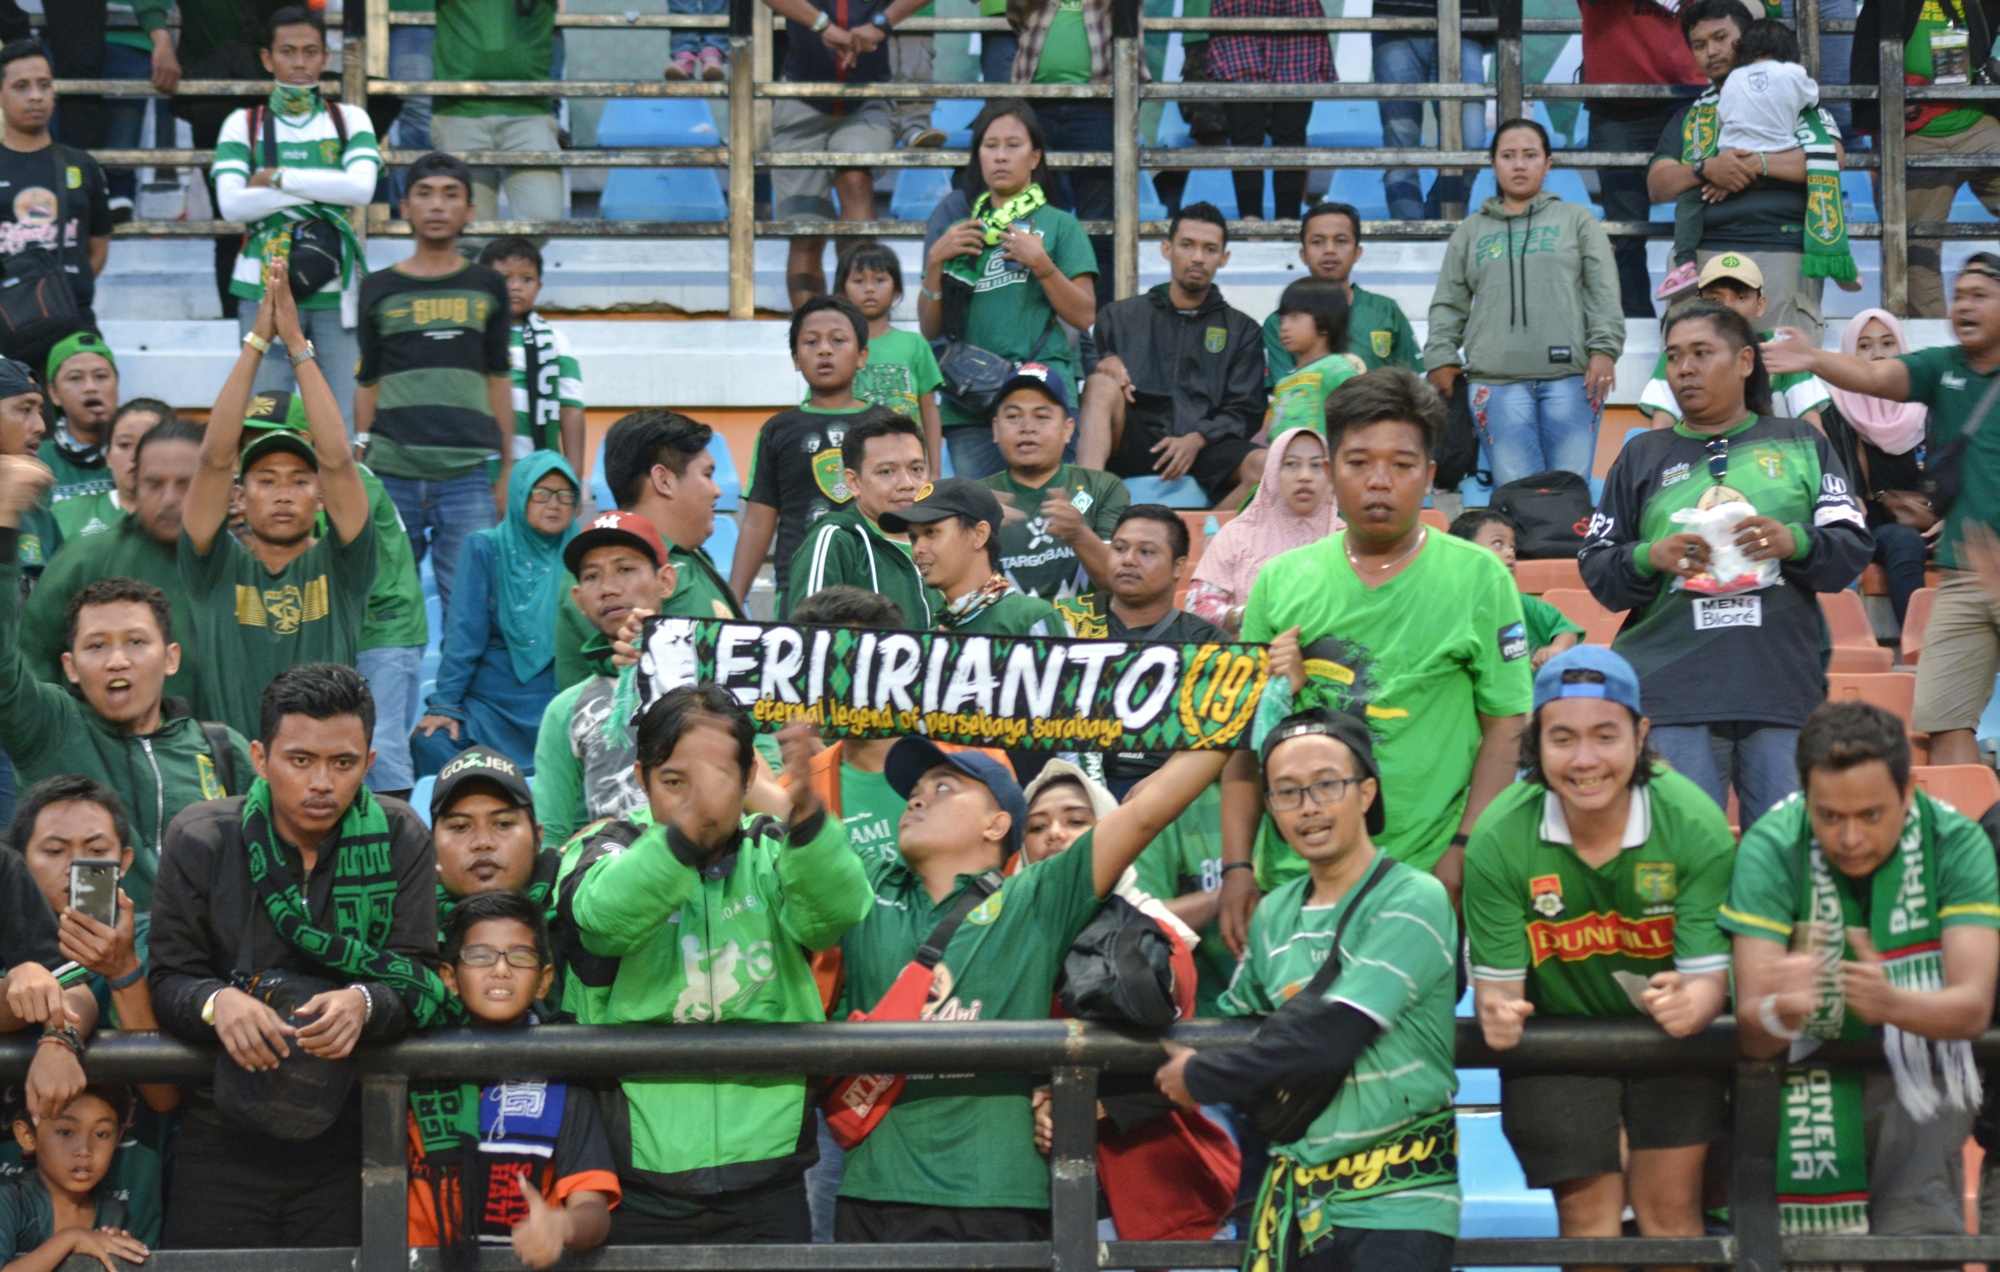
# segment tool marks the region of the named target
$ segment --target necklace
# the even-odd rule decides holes
[[[1407,560],[1422,548],[1427,539],[1428,527],[1422,527],[1419,531],[1415,544],[1398,557],[1382,565],[1365,567],[1356,559],[1351,549],[1343,539],[1343,547],[1351,566],[1358,572],[1372,570],[1378,573],[1385,572]]]

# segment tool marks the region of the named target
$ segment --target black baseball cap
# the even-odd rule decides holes
[[[532,796],[526,777],[516,763],[500,752],[481,746],[472,746],[448,761],[437,774],[430,804],[430,814],[433,821],[444,814],[456,797],[464,793],[468,785],[485,784],[515,807],[532,809]]]
[[[1038,391],[1067,413],[1073,410],[1066,385],[1061,375],[1043,363],[1029,362],[1021,365],[1001,387],[993,400],[997,403],[1002,402],[1016,390],[1026,388]]]
[[[319,467],[318,455],[309,434],[283,423],[260,425],[246,420],[238,472],[247,473],[256,462],[273,453],[288,452],[298,455],[315,472]]]
[[[1355,757],[1358,777],[1373,778],[1378,782],[1377,795],[1365,815],[1365,828],[1372,834],[1381,834],[1385,821],[1384,795],[1378,766],[1374,756],[1372,737],[1365,722],[1350,714],[1319,707],[1302,710],[1286,717],[1270,730],[1259,747],[1259,763],[1268,767],[1269,757],[1279,744],[1303,736],[1327,736],[1343,744]]]
[[[1027,818],[1027,805],[1021,786],[1005,764],[977,750],[945,750],[927,738],[912,735],[903,737],[892,748],[885,762],[884,774],[892,789],[906,801],[925,772],[940,766],[948,766],[986,787],[1010,818],[1009,852],[1019,851]]]
[[[1004,516],[997,494],[983,483],[967,478],[951,476],[921,489],[917,500],[908,509],[885,511],[880,518],[880,526],[891,533],[905,533],[914,525],[930,524],[956,516],[964,516],[987,523],[996,535],[1004,524]]]

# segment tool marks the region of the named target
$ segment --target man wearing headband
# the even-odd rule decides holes
[[[1434,876],[1387,856],[1371,839],[1386,825],[1382,786],[1368,726],[1352,715],[1317,707],[1287,716],[1261,744],[1265,803],[1279,835],[1306,862],[1307,873],[1275,889],[1255,911],[1242,963],[1220,1006],[1224,1015],[1269,1017],[1247,1046],[1201,1053],[1167,1042],[1168,1061],[1155,1076],[1159,1090],[1180,1105],[1260,1102],[1277,1089],[1333,1085],[1331,1098],[1302,1134],[1270,1146],[1271,1158],[1251,1220],[1250,1265],[1282,1272],[1359,1272],[1374,1268],[1435,1272],[1450,1268],[1460,1206],[1453,1107],[1457,924],[1445,888]],[[1345,1157],[1384,1159],[1423,1164],[1383,1173],[1369,1184],[1326,1168]],[[1311,986],[1322,998],[1272,1018],[1280,1005]],[[1330,983],[1312,984],[1329,959],[1339,959]]]
[[[94,332],[85,331],[72,334],[55,345],[47,358],[44,384],[59,415],[52,432],[39,448],[38,457],[53,470],[56,480],[48,496],[51,507],[74,498],[109,492],[115,488],[107,457],[111,426],[119,401],[119,382],[115,359],[108,344]]]
[[[1487,1045],[1500,1052],[1518,1046],[1527,1017],[1649,1017],[1673,1038],[1707,1027],[1726,1004],[1729,943],[1715,926],[1736,850],[1723,810],[1693,781],[1661,765],[1648,746],[1639,679],[1624,657],[1600,647],[1582,644],[1554,657],[1535,677],[1533,713],[1523,735],[1522,764],[1527,776],[1497,796],[1476,824],[1466,856],[1464,902],[1479,1017]],[[1707,1144],[1723,1132],[1723,1078],[1707,1070],[1641,1074],[1502,1074],[1502,1125],[1532,1187],[1553,1189],[1563,1237],[1617,1237],[1628,1200],[1644,1237],[1701,1236],[1700,1186]]]
[[[1838,389],[1896,402],[1920,403],[1929,408],[1931,466],[1958,474],[1959,490],[1937,534],[1935,564],[1943,571],[1918,670],[1912,729],[1930,735],[1929,763],[1941,765],[1982,763],[1975,732],[1994,686],[1994,672],[2000,665],[2000,605],[1981,583],[1967,549],[2000,528],[2000,348],[2000,255],[1984,252],[1970,256],[1956,279],[1949,317],[1955,343],[1875,361],[1818,348],[1799,331],[1785,327],[1762,349],[1765,366],[1775,375],[1806,370]]]

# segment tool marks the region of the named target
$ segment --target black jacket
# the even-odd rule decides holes
[[[1257,322],[1226,304],[1219,288],[1212,286],[1202,305],[1190,314],[1177,311],[1168,295],[1171,284],[1160,284],[1143,294],[1110,304],[1099,312],[1094,329],[1099,356],[1119,356],[1137,392],[1131,409],[1139,416],[1158,424],[1167,437],[1198,433],[1211,440],[1250,437],[1261,427],[1267,401],[1261,328]]]

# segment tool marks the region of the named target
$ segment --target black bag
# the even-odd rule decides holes
[[[353,1056],[334,1061],[309,1054],[295,1040],[275,1071],[254,1073],[242,1068],[225,1050],[216,1057],[214,1097],[218,1113],[233,1129],[289,1141],[313,1140],[329,1129],[346,1107],[357,1071]],[[282,970],[265,970],[235,985],[269,1006],[295,1027],[312,1022],[297,1016],[297,1008],[317,995],[346,986],[323,978]]]
[[[1154,1029],[1165,1028],[1179,1016],[1173,995],[1172,941],[1158,923],[1124,898],[1112,895],[1073,943],[1064,960],[1061,1000],[1068,1013],[1081,1020]]]
[[[1015,361],[961,339],[971,298],[971,285],[949,273],[944,277],[947,343],[937,358],[943,394],[983,422],[990,420],[998,399],[1000,389],[1024,363],[1036,361],[1051,335],[1057,330],[1058,320],[1053,310],[1040,336],[1025,359]]]
[[[1341,1073],[1317,1079],[1301,1087],[1269,1089],[1250,1101],[1238,1103],[1253,1127],[1273,1144],[1291,1143],[1302,1137],[1331,1102],[1349,1075]],[[1310,1012],[1331,1010],[1324,996],[1340,972],[1340,942],[1348,924],[1364,898],[1396,863],[1380,851],[1368,877],[1358,885],[1336,928],[1326,959],[1305,988],[1287,1000],[1259,1026],[1258,1036],[1284,1021]]]
[[[1961,492],[1963,466],[1969,445],[1982,426],[2000,390],[2000,376],[1996,376],[1975,407],[1964,430],[1950,442],[1937,448],[1927,456],[1923,469],[1922,490],[1939,520],[1945,518]]]
[[[312,217],[292,222],[287,263],[290,290],[295,300],[304,300],[341,277],[345,246],[338,228],[324,218]],[[263,103],[253,108],[249,133],[262,136],[263,168],[279,168],[275,114]],[[336,103],[326,102],[325,106],[334,125],[343,155],[348,138],[344,113]]]
[[[39,374],[53,345],[85,327],[72,285],[62,263],[60,250],[33,246],[6,257],[0,269],[0,354],[24,362]],[[58,244],[72,211],[72,195],[67,182],[59,179],[63,169],[83,167],[84,155],[57,142],[50,147],[58,172],[55,225]]]
[[[1493,492],[1490,505],[1494,511],[1503,512],[1516,523],[1516,554],[1521,559],[1576,559],[1594,512],[1588,481],[1572,472],[1558,470],[1540,473],[1505,484]]]
[[[1470,408],[1470,383],[1462,373],[1454,383],[1453,391],[1446,401],[1447,411],[1445,426],[1434,457],[1436,466],[1433,488],[1439,491],[1455,491],[1466,477],[1477,473],[1479,443]]]

